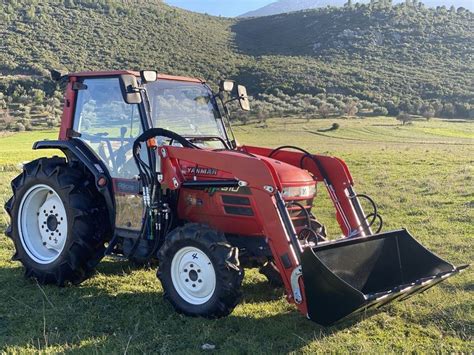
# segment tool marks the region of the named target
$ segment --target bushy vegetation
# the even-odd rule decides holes
[[[318,118],[327,118],[333,116],[343,116],[347,117],[362,116],[383,116],[388,114],[387,110],[370,101],[362,100],[355,96],[347,96],[340,94],[333,94],[321,93],[316,95],[308,94],[296,93],[292,95],[287,94],[278,89],[272,94],[261,94],[256,96],[252,109],[252,113],[256,118],[261,119],[268,117],[297,117],[309,119]],[[237,113],[239,118],[245,113]]]
[[[54,83],[44,78],[21,78],[8,76],[0,79],[0,129],[4,129],[16,131],[30,130],[36,128],[51,128],[56,126],[60,123],[62,96],[62,92],[56,89]]]
[[[65,69],[70,71],[104,69],[131,69],[154,68],[162,72],[202,77],[214,82],[225,76],[246,84],[257,102],[254,117],[266,114],[299,115],[307,118],[340,115],[352,115],[352,107],[357,108],[356,114],[398,115],[401,111],[430,118],[434,116],[470,118],[474,116],[474,100],[471,87],[474,76],[472,13],[463,9],[427,9],[419,2],[393,6],[386,2],[363,5],[357,4],[340,8],[327,8],[259,18],[234,20],[192,13],[168,6],[158,1],[140,0],[13,0],[0,2],[0,92],[4,94],[0,101],[0,128],[16,129],[17,118],[30,121],[29,126],[42,125],[54,126],[57,122],[59,104],[50,100],[61,96],[53,84],[46,79],[50,68]],[[28,122],[20,122],[28,129]]]

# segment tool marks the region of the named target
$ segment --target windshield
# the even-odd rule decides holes
[[[213,103],[213,93],[203,84],[199,83],[185,82],[166,80],[159,80],[145,85],[150,100],[151,112],[153,126],[163,128],[177,133],[186,137],[218,137],[227,140],[220,115]]]

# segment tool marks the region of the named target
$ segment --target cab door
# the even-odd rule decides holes
[[[140,231],[144,209],[142,198],[140,194],[140,184],[138,178],[138,171],[132,155],[132,149],[133,143],[143,130],[143,124],[141,118],[139,105],[125,103],[122,96],[118,77],[84,78],[78,92],[74,120],[74,131],[80,133],[80,138],[102,159],[112,178],[116,205],[116,229],[119,234],[129,234],[136,235]]]

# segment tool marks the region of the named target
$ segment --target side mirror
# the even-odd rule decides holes
[[[141,97],[137,80],[137,78],[133,75],[124,74],[120,76],[119,80],[120,82],[120,86],[123,98],[126,103],[131,104],[138,104],[142,102]]]
[[[157,80],[158,76],[158,75],[156,71],[148,71],[144,70],[140,72],[140,75],[143,83],[153,82]]]
[[[237,89],[239,98],[239,102],[240,106],[243,111],[250,111],[250,105],[248,96],[247,91],[245,86],[239,85],[238,84]]]
[[[234,81],[228,80],[221,80],[219,86],[221,92],[232,92],[232,91],[234,87]]]
[[[68,74],[68,73],[64,71],[51,69],[50,72],[51,78],[55,81],[59,81],[66,77]]]

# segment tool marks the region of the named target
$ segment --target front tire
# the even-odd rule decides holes
[[[229,245],[223,234],[203,225],[195,224],[186,224],[185,226],[176,228],[167,237],[158,254],[159,266],[157,275],[161,282],[164,290],[164,295],[178,312],[191,316],[201,316],[207,318],[217,318],[225,316],[231,313],[240,300],[241,294],[240,288],[244,274],[243,268],[239,266],[238,249]]]
[[[13,259],[21,262],[25,268],[25,275],[36,279],[42,284],[56,284],[63,287],[68,282],[78,284],[92,275],[95,267],[104,255],[104,241],[108,230],[106,225],[107,213],[89,175],[81,166],[69,164],[62,158],[54,157],[35,160],[25,165],[22,173],[12,181],[13,196],[4,207],[12,219],[6,233],[13,241],[16,250]]]

